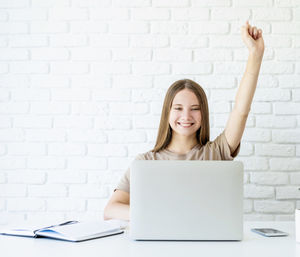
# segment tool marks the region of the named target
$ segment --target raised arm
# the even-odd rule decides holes
[[[229,117],[225,130],[225,136],[230,147],[232,153],[236,150],[241,140],[245,127],[248,115],[250,111],[252,101],[255,91],[257,83],[259,73],[264,51],[264,41],[262,35],[262,30],[255,27],[251,27],[247,20],[246,25],[242,26],[241,33],[243,41],[249,50],[249,54],[245,72],[244,73],[236,95],[235,102],[233,109]]]

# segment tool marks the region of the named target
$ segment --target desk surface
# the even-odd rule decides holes
[[[0,235],[0,242],[1,256],[10,257],[29,256],[58,257],[73,256],[71,257],[94,256],[103,256],[107,257],[114,256],[122,257],[133,256],[139,257],[180,256],[201,256],[244,257],[272,257],[280,257],[284,256],[293,257],[300,256],[300,243],[296,243],[295,238],[295,233],[294,222],[244,222],[244,240],[239,242],[221,241],[134,241],[130,239],[128,231],[119,235],[77,243],[41,238],[33,238],[6,236]],[[289,236],[285,237],[269,238],[261,236],[250,231],[254,227],[266,227],[275,228],[289,233]]]

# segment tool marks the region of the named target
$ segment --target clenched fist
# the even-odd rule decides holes
[[[254,26],[254,27],[251,26],[248,21],[242,26],[241,30],[241,33],[243,41],[247,47],[250,53],[253,54],[261,56],[263,56],[264,50],[264,41],[262,35],[262,30]]]

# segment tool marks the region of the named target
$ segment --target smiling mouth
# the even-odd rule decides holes
[[[184,128],[188,128],[194,125],[194,123],[183,123],[177,122],[177,124]]]

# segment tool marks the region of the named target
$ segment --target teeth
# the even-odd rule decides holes
[[[193,125],[195,123],[182,123],[178,122],[179,125],[185,127],[189,127]]]

